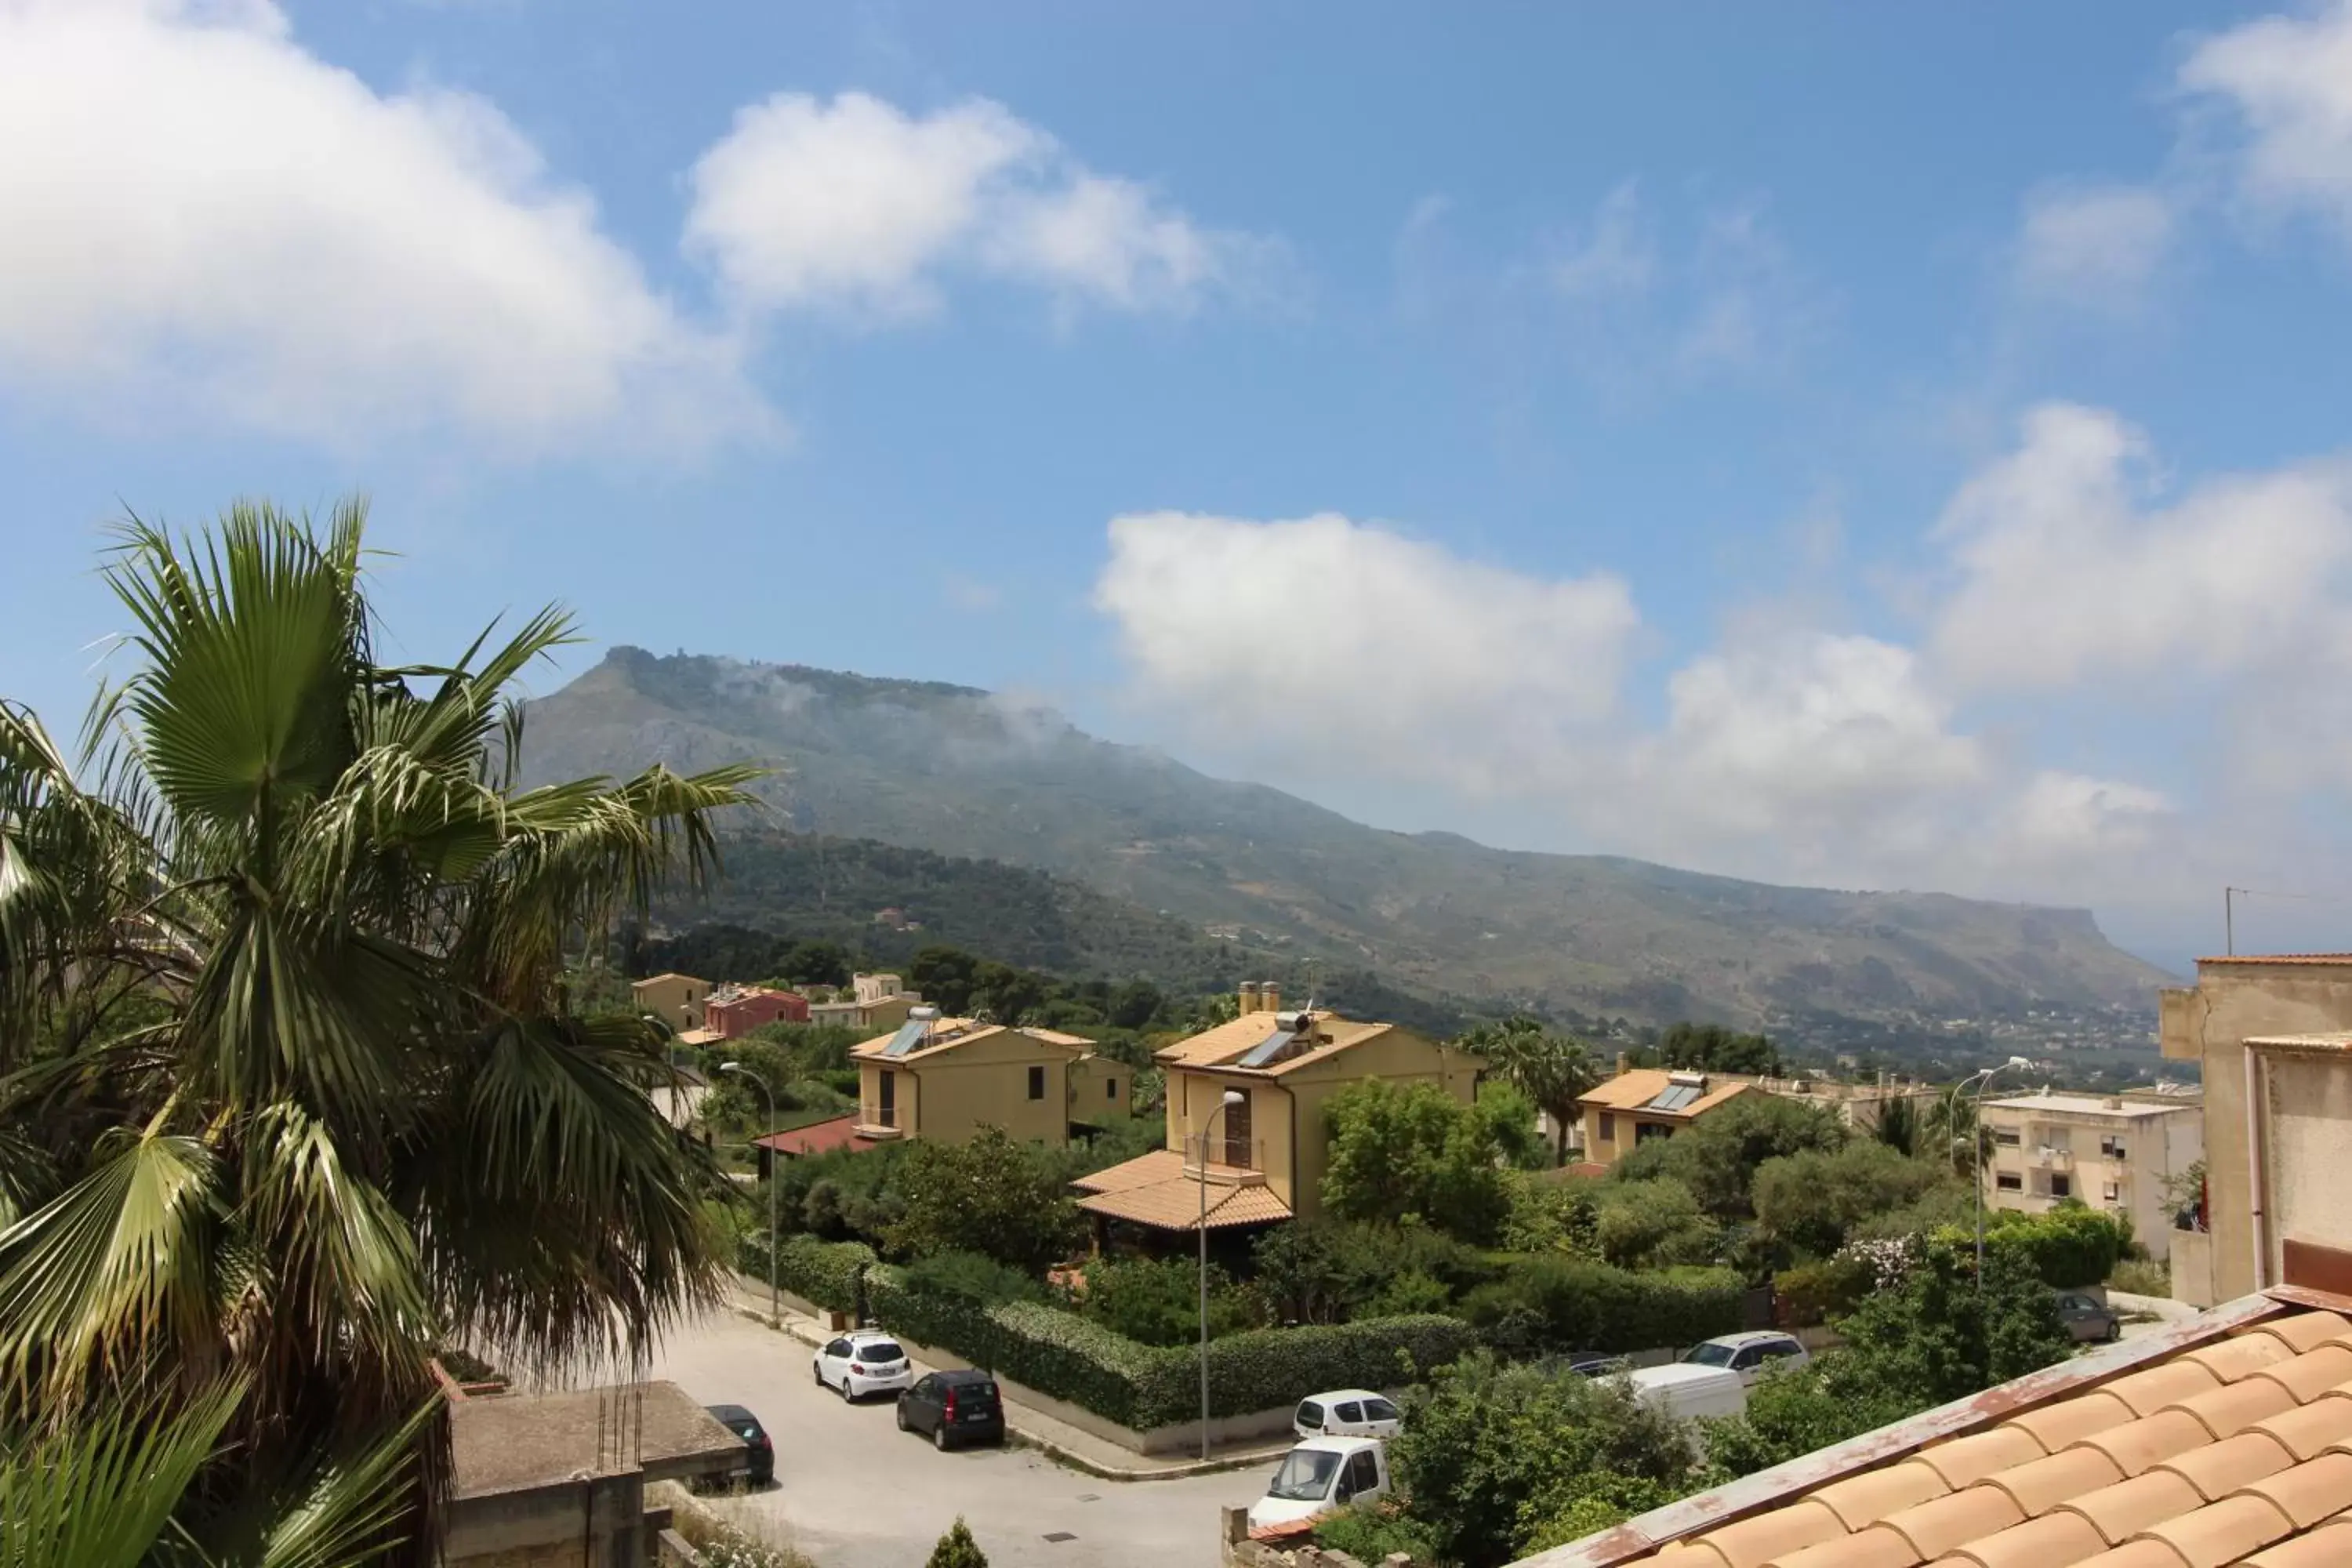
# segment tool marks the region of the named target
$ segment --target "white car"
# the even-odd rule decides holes
[[[853,1401],[875,1393],[903,1391],[911,1385],[914,1377],[910,1361],[895,1338],[879,1331],[861,1331],[833,1338],[814,1352],[813,1365],[816,1383],[838,1391],[845,1400]]]
[[[1680,1358],[1685,1363],[1726,1369],[1738,1373],[1744,1385],[1753,1386],[1767,1366],[1780,1364],[1801,1368],[1811,1360],[1809,1351],[1791,1335],[1777,1331],[1753,1331],[1720,1336],[1700,1343]]]
[[[1391,1486],[1383,1445],[1377,1438],[1319,1436],[1299,1442],[1286,1456],[1263,1498],[1248,1510],[1248,1524],[1253,1531],[1300,1523],[1344,1507],[1386,1495]]]
[[[1401,1431],[1401,1413],[1391,1402],[1379,1394],[1360,1389],[1347,1389],[1315,1394],[1301,1402],[1295,1412],[1294,1431],[1302,1438],[1329,1436],[1390,1437]]]

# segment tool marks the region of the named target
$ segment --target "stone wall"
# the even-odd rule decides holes
[[[1251,1540],[1245,1509],[1227,1508],[1221,1510],[1221,1563],[1223,1568],[1423,1568],[1404,1552],[1391,1553],[1377,1564],[1368,1565],[1347,1552],[1316,1547],[1305,1537],[1282,1545]]]

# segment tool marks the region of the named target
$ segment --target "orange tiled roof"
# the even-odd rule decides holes
[[[1702,1525],[1652,1550],[1608,1551],[1612,1533],[1541,1555],[1522,1566],[1650,1563],[1678,1568],[2301,1568],[2352,1563],[2352,1320],[2330,1310],[2294,1310],[2260,1318],[2261,1301],[2234,1305],[2239,1331],[2185,1335],[2182,1347],[2001,1419],[1959,1428],[1940,1441],[1894,1449],[1876,1467],[1857,1467],[1827,1484],[1780,1495],[1776,1505],[1721,1525]],[[1727,1511],[1727,1489],[1672,1507],[1696,1519]]]
[[[1672,1074],[1666,1069],[1633,1068],[1600,1083],[1578,1101],[1612,1110],[1634,1111],[1650,1110],[1650,1102],[1669,1087]],[[1719,1075],[1706,1075],[1710,1086],[1705,1094],[1678,1111],[1651,1111],[1658,1115],[1690,1120],[1755,1087],[1752,1079],[1742,1078],[1727,1079]]]
[[[1258,1010],[1164,1047],[1155,1056],[1159,1061],[1177,1066],[1229,1068],[1276,1030],[1277,1013]],[[1312,1013],[1321,1042],[1313,1049],[1263,1068],[1250,1069],[1277,1076],[1319,1060],[1394,1029],[1392,1024],[1346,1019],[1324,1009]]]
[[[1203,1195],[1202,1184],[1185,1175],[1183,1155],[1174,1151],[1161,1149],[1072,1183],[1087,1194],[1076,1205],[1087,1211],[1164,1230],[1194,1231],[1200,1227]],[[1230,1184],[1212,1181],[1205,1189],[1207,1228],[1282,1221],[1293,1218],[1291,1208],[1263,1184]]]
[[[890,1060],[897,1062],[919,1060],[1007,1032],[1008,1026],[977,1024],[971,1018],[940,1017],[933,1022],[932,1033],[948,1037]],[[1050,1045],[1091,1050],[1096,1043],[1082,1037],[1041,1028],[1026,1027],[1013,1031]],[[897,1029],[854,1045],[848,1053],[853,1058],[881,1059],[882,1049],[896,1037]]]

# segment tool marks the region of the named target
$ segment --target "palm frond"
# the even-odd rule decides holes
[[[236,1386],[225,1384],[168,1415],[124,1405],[100,1409],[67,1427],[0,1433],[0,1568],[140,1568],[157,1555],[193,1479],[212,1454],[240,1395]]]

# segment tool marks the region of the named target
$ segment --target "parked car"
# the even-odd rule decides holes
[[[1391,1484],[1382,1441],[1370,1437],[1319,1436],[1302,1440],[1287,1453],[1274,1476],[1264,1497],[1249,1510],[1248,1523],[1253,1530],[1300,1522],[1346,1506],[1387,1495]]]
[[[2121,1318],[2111,1307],[2086,1294],[2068,1292],[2060,1295],[2057,1304],[2060,1320],[2077,1342],[2111,1342],[2120,1338]]]
[[[1708,1366],[1685,1361],[1634,1370],[1625,1374],[1636,1398],[1675,1418],[1684,1420],[1743,1414],[1748,1391],[1738,1373],[1726,1367]]]
[[[755,1415],[745,1406],[731,1404],[706,1406],[707,1411],[743,1442],[748,1451],[746,1479],[753,1485],[765,1485],[774,1479],[774,1453],[772,1440]]]
[[[969,1369],[926,1373],[898,1396],[896,1417],[899,1430],[929,1434],[940,1451],[965,1442],[1002,1442],[1006,1432],[1000,1391],[991,1373]]]
[[[1629,1370],[1629,1363],[1623,1356],[1601,1352],[1571,1352],[1566,1359],[1567,1370],[1587,1378],[1597,1379],[1613,1375]]]
[[[1752,1386],[1768,1365],[1803,1366],[1811,1361],[1811,1354],[1798,1340],[1786,1332],[1761,1331],[1719,1336],[1698,1344],[1681,1358],[1684,1363],[1727,1369],[1738,1374],[1743,1384]]]
[[[1392,1437],[1401,1430],[1401,1412],[1389,1399],[1370,1391],[1352,1389],[1315,1394],[1301,1402],[1295,1412],[1294,1430],[1301,1438],[1326,1436]]]
[[[914,1380],[910,1363],[901,1346],[889,1334],[877,1331],[859,1331],[834,1338],[815,1352],[812,1363],[817,1384],[834,1388],[851,1402],[874,1393],[906,1389]]]

